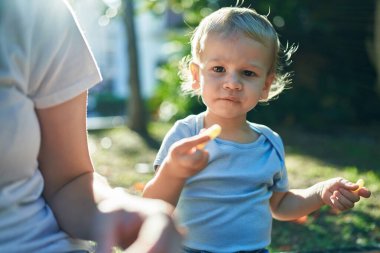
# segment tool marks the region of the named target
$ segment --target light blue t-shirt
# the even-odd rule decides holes
[[[283,192],[288,190],[288,182],[284,159],[284,149],[280,137],[266,126],[249,123],[253,131],[260,134],[259,138],[251,143],[238,143],[217,138],[207,144],[206,148],[209,153],[209,162],[207,167],[199,173],[188,179],[181,193],[177,207],[177,210],[180,224],[188,229],[184,245],[191,248],[213,252],[223,253],[264,248],[270,244],[272,219],[269,202],[273,191]],[[165,137],[162,145],[157,155],[154,165],[160,165],[165,158],[171,145],[178,140],[198,134],[203,127],[204,113],[197,115],[191,115],[184,119],[177,121]]]

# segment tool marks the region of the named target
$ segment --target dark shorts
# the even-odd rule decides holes
[[[183,247],[182,253],[217,253],[215,252],[206,251],[202,250],[192,249],[187,247]],[[266,249],[260,249],[256,250],[242,251],[234,252],[230,252],[233,253],[268,253],[270,252]]]

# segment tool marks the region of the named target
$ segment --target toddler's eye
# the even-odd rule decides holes
[[[225,68],[221,66],[215,66],[214,68],[213,66],[213,71],[216,72],[225,72]]]
[[[256,73],[252,71],[246,70],[244,70],[243,73],[245,76],[252,77],[256,76]]]

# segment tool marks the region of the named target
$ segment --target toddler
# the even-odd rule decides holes
[[[370,193],[365,187],[354,193],[359,186],[342,178],[335,178],[318,183],[306,189],[289,190],[284,154],[284,147],[279,135],[266,126],[247,121],[246,116],[259,102],[267,101],[281,93],[285,86],[289,81],[289,75],[280,73],[279,59],[280,45],[277,33],[266,17],[258,14],[254,10],[240,7],[230,7],[221,9],[206,17],[195,30],[191,42],[191,56],[182,74],[184,91],[201,97],[207,108],[205,112],[177,121],[165,138],[154,163],[157,172],[155,176],[146,186],[143,193],[144,197],[163,199],[176,206],[180,224],[187,229],[183,252],[215,252],[220,253],[243,252],[267,252],[266,247],[270,244],[272,221],[272,217],[281,220],[293,220],[308,214],[325,205],[329,205],[339,210],[345,210],[353,207],[360,197],[369,197]],[[202,133],[202,129],[207,128],[215,124],[221,125],[221,133],[214,141]],[[295,49],[291,48],[282,52],[290,56]],[[199,144],[208,141],[206,148],[200,148]]]

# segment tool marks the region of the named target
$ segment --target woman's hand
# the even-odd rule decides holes
[[[118,189],[112,197],[100,202],[98,206],[101,212],[96,218],[95,233],[98,243],[96,253],[107,253],[112,252],[112,246],[117,245],[121,248],[127,250],[124,252],[155,253],[176,253],[180,252],[182,239],[179,232],[176,228],[171,215],[173,207],[163,201],[147,199],[143,199],[129,195]]]

